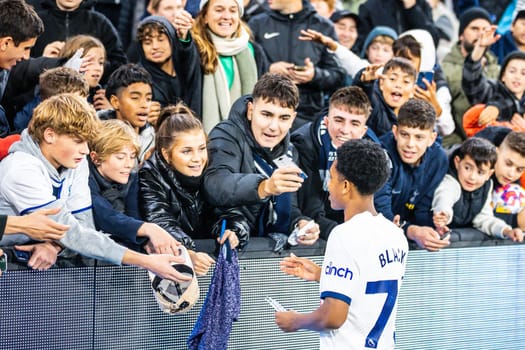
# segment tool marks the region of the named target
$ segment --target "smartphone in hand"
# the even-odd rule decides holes
[[[423,80],[423,78],[425,79],[431,84],[433,80],[434,73],[431,71],[426,71],[424,72],[419,72],[416,84],[421,88],[425,90],[427,90],[427,86],[425,84]]]
[[[445,233],[441,236],[440,235],[440,240],[445,240],[449,238],[450,236],[450,232],[452,231],[449,231]]]
[[[292,166],[298,167],[298,165],[287,155],[283,155],[273,160],[273,162],[277,168]],[[308,176],[301,170],[301,174],[297,174],[304,179],[307,179]]]

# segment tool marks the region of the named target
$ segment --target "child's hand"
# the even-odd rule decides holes
[[[60,247],[52,242],[44,242],[30,245],[15,246],[16,249],[22,251],[29,252],[31,253],[31,257],[27,263],[27,267],[28,266],[35,270],[43,271],[48,269],[54,265],[57,259],[57,256],[60,251]]]
[[[481,113],[478,119],[478,125],[481,126],[485,126],[492,123],[496,120],[499,115],[499,109],[495,106],[487,106]]]
[[[436,115],[439,119],[440,115],[441,117],[442,109],[436,95],[437,87],[435,81],[428,82],[424,77],[423,81],[426,86],[426,89],[423,89],[417,85],[415,85],[414,97],[425,101],[431,104],[434,108],[436,112]]]
[[[503,230],[503,235],[507,237],[515,242],[522,242],[524,238],[523,232],[521,229],[517,228],[511,229],[512,228],[507,228]]]
[[[202,276],[206,275],[209,270],[211,266],[211,265],[216,262],[206,253],[202,252],[197,252],[190,250],[188,250],[189,255],[193,265],[193,268],[195,272],[198,276]]]
[[[148,113],[148,123],[149,123],[154,126],[156,126],[157,121],[160,115],[161,108],[161,104],[160,103],[156,101],[152,101],[150,107],[150,109]]]
[[[187,40],[188,33],[191,29],[194,23],[194,21],[190,13],[184,10],[180,10],[182,11],[178,11],[176,15],[174,20],[173,25],[176,29],[176,31],[178,38],[183,40]]]
[[[525,118],[520,115],[521,114],[515,113],[512,118],[511,120],[511,124],[514,126],[513,130],[516,131],[525,131]]]
[[[299,40],[307,41],[311,41],[319,43],[325,46],[329,49],[333,51],[337,50],[337,43],[331,38],[327,36],[326,36],[319,32],[312,29],[307,29],[305,30],[301,30],[299,38]]]
[[[239,240],[234,231],[230,230],[225,230],[221,240],[218,236],[217,241],[217,242],[222,245],[224,243],[228,240],[230,244],[231,249],[236,249],[239,244]]]
[[[367,66],[363,72],[361,76],[361,81],[364,82],[369,82],[375,80],[379,78],[384,78],[383,76],[378,74],[378,70],[383,66],[381,65],[376,64],[372,64],[368,66]]]
[[[439,229],[445,227],[448,223],[450,218],[448,214],[443,211],[439,211],[439,212],[434,213],[433,218],[433,222],[436,228]]]
[[[105,95],[105,89],[100,89],[99,88],[93,97],[93,106],[97,111],[102,110],[108,109],[112,109],[113,107]]]
[[[66,42],[62,41],[53,41],[45,46],[45,47],[42,54],[43,57],[58,57],[58,56],[60,52],[63,48]]]

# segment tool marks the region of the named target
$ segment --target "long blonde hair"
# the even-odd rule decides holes
[[[205,18],[211,1],[208,1],[203,7],[195,19],[195,24],[193,27],[191,32],[197,46],[199,52],[201,64],[204,74],[211,74],[215,72],[219,63],[219,56],[208,31],[208,27],[205,22]],[[249,27],[239,18],[239,26],[234,35],[236,37],[240,37],[243,29],[252,37]]]

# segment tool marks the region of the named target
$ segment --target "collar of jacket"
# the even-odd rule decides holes
[[[130,182],[126,184],[121,184],[107,179],[100,174],[96,166],[91,159],[92,158],[88,156],[87,158],[89,166],[90,172],[98,185],[101,191],[102,192],[108,189],[112,188],[125,193],[124,198],[127,193]]]
[[[176,192],[189,201],[193,202],[194,198],[191,193],[187,189],[183,187],[180,181],[176,172],[166,163],[164,159],[159,153],[160,152],[155,151],[148,161],[152,167],[157,168],[163,179],[163,180],[167,182],[169,186],[175,188]],[[194,193],[195,196],[198,196],[199,190]]]

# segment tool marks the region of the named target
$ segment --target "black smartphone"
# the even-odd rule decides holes
[[[440,240],[445,240],[450,237],[450,235],[451,231],[449,231],[445,233],[441,236],[440,235]]]
[[[430,83],[432,83],[434,74],[432,71],[428,71],[424,72],[419,72],[416,84],[421,88],[425,90],[427,90],[427,87],[424,82],[423,79],[424,78]]]
[[[7,255],[5,253],[0,255],[0,272],[4,272],[7,271]]]

